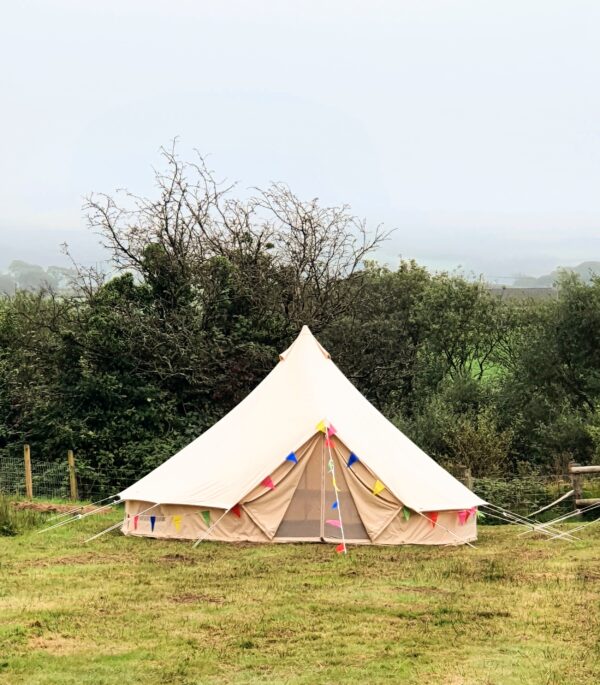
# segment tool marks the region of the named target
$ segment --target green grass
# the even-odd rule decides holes
[[[477,548],[353,547],[346,558],[336,555],[331,545],[243,545],[204,543],[194,551],[189,543],[127,538],[113,533],[84,546],[82,540],[116,520],[113,515],[83,521],[44,535],[28,534],[0,540],[0,685],[58,685],[278,683],[300,684],[389,683],[463,685],[593,685],[600,681],[599,551],[600,525],[587,528],[585,541],[572,544],[517,537],[516,528],[483,526]]]
[[[44,519],[38,512],[30,510],[18,510],[13,505],[14,499],[0,494],[0,536],[14,536],[23,533],[40,525]]]

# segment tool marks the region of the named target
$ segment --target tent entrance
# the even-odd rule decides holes
[[[344,529],[344,538],[349,542],[371,542],[361,519],[353,497],[349,489],[345,473],[346,465],[338,455],[338,450],[332,450],[338,494],[338,509],[332,506],[336,500],[332,477],[328,470],[329,451],[324,444],[324,439],[319,439],[314,442],[314,448],[304,457],[308,461],[281,522],[274,536],[274,540],[286,540],[339,542],[342,538],[341,529],[326,522],[330,520],[340,520],[340,514]]]

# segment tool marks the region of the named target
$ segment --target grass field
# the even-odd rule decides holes
[[[517,537],[516,528],[481,527],[478,548],[354,547],[346,558],[335,554],[331,545],[240,545],[204,543],[195,551],[187,543],[128,538],[113,533],[84,546],[82,540],[117,519],[104,516],[45,534],[0,538],[0,685],[71,684],[75,685],[273,683],[307,684],[322,683],[489,685],[556,684],[596,685],[600,680],[600,525],[587,528],[585,541],[573,543]]]

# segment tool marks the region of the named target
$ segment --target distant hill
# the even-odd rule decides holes
[[[574,267],[559,267],[550,273],[537,278],[524,275],[516,277],[512,287],[521,288],[552,287],[559,277],[561,273],[574,273],[580,276],[584,282],[589,282],[592,276],[596,275],[600,276],[600,261],[586,261]]]
[[[24,290],[36,290],[42,287],[50,287],[58,291],[64,291],[68,289],[72,278],[77,274],[73,269],[57,266],[50,266],[45,268],[36,264],[32,264],[19,260],[14,260],[9,266],[8,270],[0,273],[0,294],[13,294],[17,289]]]

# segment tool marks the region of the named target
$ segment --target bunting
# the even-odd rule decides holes
[[[336,499],[331,506],[331,510],[332,509],[334,510],[338,508],[338,500]]]
[[[156,516],[152,515],[150,518],[151,531],[153,532],[155,527],[156,521]]]
[[[435,527],[436,524],[438,519],[439,513],[437,512],[428,512],[423,515],[432,523],[432,527]]]
[[[347,463],[347,467],[349,468],[350,467],[355,463],[360,461],[358,457],[353,453],[352,452],[349,456]]]
[[[327,430],[326,425],[324,419],[317,424],[316,429],[319,433],[320,432],[326,433]]]
[[[383,484],[380,480],[376,480],[376,481],[373,486],[372,493],[376,496],[382,492],[384,489],[385,491],[385,487]]]
[[[344,543],[343,542],[338,545],[337,545],[335,549],[338,554],[347,552],[346,551],[346,548]]]
[[[404,519],[407,521],[409,521],[411,514],[411,513],[410,509],[404,506],[402,511]]]
[[[457,513],[459,525],[464,525],[468,519],[469,513],[467,510],[461,510],[457,512]]]
[[[209,510],[205,510],[201,512],[200,512],[203,519],[207,527],[210,527],[211,517],[210,512]]]
[[[476,516],[477,511],[477,507],[473,507],[467,510],[467,515],[466,520],[468,520],[469,516]]]
[[[327,429],[327,436],[330,437],[331,437],[336,434],[337,430],[335,428],[331,423]]]
[[[337,494],[340,490],[337,485],[335,478],[335,477],[332,476],[332,481],[333,487]]]
[[[328,462],[328,471],[329,473],[333,473],[334,469],[334,464],[333,459],[330,458]]]
[[[271,477],[269,476],[263,480],[261,484],[265,487],[271,490],[275,490],[275,485]]]
[[[138,529],[139,515],[135,515],[133,518],[133,522],[134,530],[136,530]]]
[[[330,437],[326,437],[325,440],[325,445],[330,448],[333,447],[333,442]]]
[[[286,458],[286,460],[294,463],[295,464],[299,463],[298,462],[298,460],[294,452],[291,452]]]
[[[180,515],[175,515],[172,517],[173,521],[176,531],[179,532],[181,527],[182,516]]]
[[[236,516],[239,518],[241,518],[241,508],[240,504],[236,504],[231,508],[231,512]]]
[[[327,524],[337,528],[341,528],[341,522],[337,519],[328,519],[330,520],[326,520],[326,522]]]

